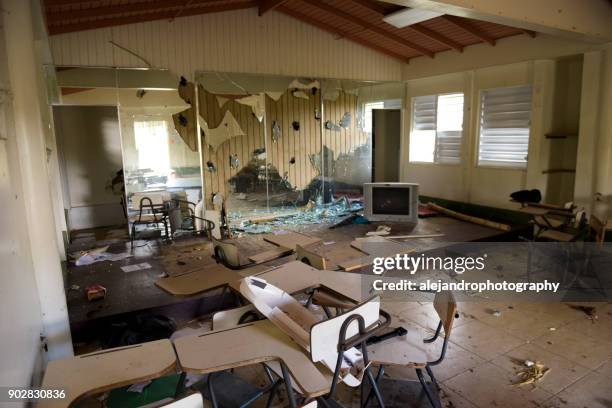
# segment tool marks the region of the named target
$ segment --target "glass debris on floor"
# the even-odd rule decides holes
[[[284,207],[281,209],[275,209],[275,215],[262,211],[261,218],[255,217],[251,211],[248,218],[242,218],[239,212],[230,213],[230,219],[243,219],[232,226],[233,231],[240,233],[257,234],[268,233],[280,227],[327,223],[333,224],[354,213],[363,210],[363,204],[361,200],[353,199],[348,199],[345,195],[335,200],[331,203],[325,204],[312,201],[300,208],[292,207]]]

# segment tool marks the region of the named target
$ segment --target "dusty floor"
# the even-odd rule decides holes
[[[612,303],[590,304],[597,307],[597,319],[591,319],[583,312],[563,303],[495,303],[479,301],[459,304],[460,317],[455,321],[446,358],[442,364],[433,369],[442,389],[440,394],[443,407],[485,407],[544,407],[549,408],[576,407],[583,408],[612,407]],[[429,337],[437,324],[436,315],[431,304],[389,302],[382,306],[393,315],[394,324],[421,331]],[[540,362],[551,370],[535,385],[514,386],[518,379],[516,373],[522,368],[519,363],[527,360]],[[385,395],[387,407],[429,407],[403,395],[397,386]],[[359,407],[359,393],[341,385],[338,399],[345,407]],[[385,374],[386,378],[416,380],[415,370],[388,367]],[[257,366],[237,371],[243,377],[262,381],[264,371]],[[438,357],[441,344],[431,346],[431,360]],[[287,404],[284,398],[277,406]]]
[[[589,304],[596,307],[596,319],[566,303],[495,303],[475,297],[473,301],[459,303],[459,316],[450,335],[450,344],[445,361],[433,369],[442,388],[440,395],[443,407],[518,407],[522,408],[535,407],[576,407],[583,408],[612,407],[612,303]],[[439,321],[431,303],[385,301],[382,307],[393,315],[393,325],[423,332],[425,337],[430,337]],[[517,374],[526,359],[538,362],[549,368],[549,372],[535,385],[516,386]],[[428,407],[422,400],[417,401],[394,382],[394,387],[385,393],[386,407]],[[237,374],[255,384],[261,385],[265,380],[263,369],[258,365],[236,370]],[[359,393],[341,385],[337,399],[346,407],[359,407]],[[415,370],[387,367],[385,377],[395,379],[416,380]],[[436,359],[440,352],[441,340],[432,345],[430,360]],[[286,397],[281,394],[282,400],[274,406],[286,406]],[[265,401],[259,401],[256,406],[265,406]]]

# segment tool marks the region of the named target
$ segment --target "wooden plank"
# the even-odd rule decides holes
[[[73,402],[80,398],[97,394],[116,388],[160,377],[175,370],[176,364],[176,358],[172,344],[169,340],[161,340],[146,343],[101,351],[65,359],[55,360],[48,363],[44,376],[42,387],[46,389],[59,389],[66,390],[67,398],[59,400],[41,399],[36,406],[45,408],[54,407],[67,407]]]
[[[428,206],[436,211],[451,217],[476,224],[505,231],[510,231],[511,229],[510,225],[495,222],[477,217],[471,216],[454,211],[443,207],[433,203],[429,203]]]
[[[316,243],[321,242],[321,238],[312,237],[305,234],[300,233],[292,231],[280,230],[270,234],[265,234],[262,236],[264,240],[271,243],[281,247],[290,248],[295,250],[298,244],[303,247]]]

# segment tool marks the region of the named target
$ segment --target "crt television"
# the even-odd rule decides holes
[[[418,207],[419,195],[418,191],[419,185],[415,183],[385,182],[378,182],[374,183],[364,183],[364,214],[367,219],[371,221],[392,221],[418,223]]]

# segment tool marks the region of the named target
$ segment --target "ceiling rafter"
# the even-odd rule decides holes
[[[176,12],[174,9],[169,11],[157,12],[130,16],[106,18],[97,20],[81,22],[70,24],[51,26],[49,28],[49,33],[52,35],[114,26],[157,20],[172,19]],[[259,3],[255,0],[248,0],[238,3],[192,8],[187,9],[182,12],[180,16],[185,16],[207,14],[219,12],[257,7]]]
[[[537,34],[535,31],[530,30],[526,29],[518,28],[520,31],[532,38],[535,38]]]
[[[461,29],[467,32],[476,37],[482,41],[487,43],[491,45],[491,46],[495,46],[496,42],[495,40],[478,29],[474,27],[464,20],[458,17],[450,15],[444,15],[439,17],[450,23],[456,27]]]
[[[45,4],[48,6],[58,6],[75,4],[79,4],[86,3],[86,1],[80,0],[45,0]]]
[[[414,25],[408,26],[408,28],[441,44],[449,47],[459,52],[463,52],[464,46],[426,27],[416,24]]]
[[[266,12],[270,11],[280,6],[288,1],[289,0],[260,0],[260,1],[258,9],[258,14],[259,16],[263,16]]]
[[[347,20],[366,29],[377,33],[385,37],[403,45],[431,58],[434,58],[434,52],[426,48],[412,42],[400,36],[360,18],[343,11],[320,0],[309,0],[308,3],[332,14]]]
[[[326,31],[343,37],[357,43],[360,45],[374,50],[392,57],[404,63],[409,63],[409,58],[400,54],[396,53],[385,48],[370,42],[358,36],[332,26],[327,25],[315,19],[300,12],[290,9],[285,6],[280,6],[278,10],[292,17]]]
[[[378,14],[383,15],[387,13],[387,9],[383,6],[380,5],[376,3],[371,0],[352,0],[352,1],[361,5],[366,8],[370,9],[370,10],[375,12]]]
[[[417,24],[406,26],[415,32],[427,37],[441,44],[462,53],[464,47],[460,44],[426,27]],[[381,17],[385,14],[376,10],[376,7],[369,7],[374,4],[367,0],[351,0],[377,13]]]
[[[185,0],[161,0],[152,2],[125,4],[100,7],[92,9],[85,9],[61,11],[47,12],[47,18],[48,22],[53,23],[64,21],[90,18],[95,17],[97,18],[136,12],[141,13],[152,13],[174,9],[181,9],[185,7]],[[194,7],[211,7],[211,3],[204,0],[196,0],[190,5]]]

